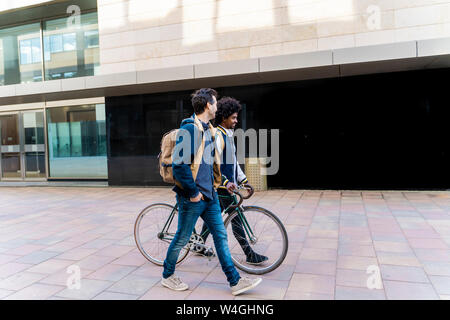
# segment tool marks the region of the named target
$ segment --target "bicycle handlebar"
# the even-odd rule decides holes
[[[249,195],[245,197],[237,190],[233,190],[233,193],[239,197],[239,200],[237,204],[229,206],[229,209],[233,209],[233,210],[241,205],[244,199],[249,199],[254,193],[254,188],[250,185],[243,185],[243,189],[244,188],[250,189],[249,194]]]

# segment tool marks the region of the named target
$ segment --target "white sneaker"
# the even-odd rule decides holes
[[[232,295],[238,295],[242,293],[255,287],[261,283],[262,279],[263,278],[257,278],[253,279],[245,277],[242,277],[236,285],[231,287],[232,293]]]
[[[174,274],[167,278],[162,278],[161,283],[164,286],[170,289],[178,291],[183,291],[188,289],[190,287],[185,283],[183,283],[179,277]]]

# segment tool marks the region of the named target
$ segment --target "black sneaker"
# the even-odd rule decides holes
[[[206,249],[204,248],[199,251],[195,253],[197,254],[195,255],[203,256],[209,258],[214,256],[215,255],[212,249]]]
[[[256,265],[262,264],[264,262],[268,260],[268,257],[255,253],[253,253],[248,256],[247,257],[246,262],[247,264]]]

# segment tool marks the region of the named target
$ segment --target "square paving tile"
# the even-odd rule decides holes
[[[16,292],[12,290],[10,290],[0,289],[0,299],[2,299]]]
[[[348,287],[340,286],[336,286],[336,292],[335,299],[338,300],[385,300],[386,296],[384,290],[374,289],[362,288]]]
[[[449,250],[448,246],[445,242],[440,239],[417,238],[409,238],[408,240],[412,248],[433,249],[445,249]]]
[[[303,244],[304,248],[309,248],[330,249],[337,249],[338,247],[338,241],[334,239],[330,239],[312,238],[306,238]]]
[[[77,261],[82,259],[98,251],[97,249],[89,249],[75,248],[58,255],[57,258],[63,260],[73,260]]]
[[[295,291],[287,291],[285,295],[284,300],[334,300],[334,294],[324,294],[314,293]]]
[[[13,294],[6,297],[5,300],[44,300],[65,289],[65,287],[36,283],[35,283]]]
[[[371,245],[360,245],[346,244],[344,245],[339,245],[338,252],[339,255],[351,256],[372,257],[376,257],[376,254],[373,246]]]
[[[149,289],[143,296],[138,299],[141,300],[183,300],[187,298],[192,292],[191,290],[181,291],[174,291],[164,287],[160,284],[156,284],[156,285]],[[216,298],[219,299],[221,298]]]
[[[385,265],[381,265],[380,267],[382,278],[386,280],[403,281],[409,282],[424,283],[429,283],[428,277],[424,271],[424,269],[419,267],[405,266]]]
[[[108,289],[108,291],[118,293],[130,295],[135,296],[141,296],[145,294],[150,288],[161,281],[161,277],[146,277],[134,275],[131,274],[125,277],[121,280],[117,282]],[[186,279],[182,280],[186,282]]]
[[[425,271],[428,275],[445,276],[450,276],[450,262],[435,262],[425,261],[424,260],[423,265]]]
[[[289,281],[272,280],[268,279],[263,279],[261,283],[256,287],[240,295],[240,297],[244,297],[251,299],[277,300],[282,300],[284,297],[286,292],[289,285]]]
[[[392,281],[384,281],[385,289],[388,300],[435,300],[440,299],[438,295],[431,284],[417,283],[408,282]]]
[[[115,260],[113,264],[123,265],[140,267],[141,266],[148,262],[148,261],[136,248],[136,251],[132,251]]]
[[[115,282],[120,280],[133,271],[137,269],[135,268],[137,267],[115,265],[109,264],[89,274],[86,278],[89,279],[104,280],[111,281]]]
[[[9,276],[27,269],[33,266],[34,265],[28,264],[24,264],[12,262],[11,262],[1,265],[0,266],[0,279],[9,277]]]
[[[0,289],[13,290],[17,291],[22,289],[40,280],[46,276],[46,275],[34,273],[26,272],[20,272],[11,276],[0,281]]]
[[[234,300],[234,296],[231,293],[231,289],[228,285],[213,283],[206,282],[202,282],[199,286],[192,291],[187,297],[187,300]],[[168,290],[170,289],[165,289]]]
[[[377,266],[378,262],[376,258],[372,257],[349,256],[340,255],[338,257],[337,264],[337,268],[342,269],[347,269],[362,270],[366,271],[370,266]]]
[[[112,245],[97,251],[96,254],[102,256],[108,256],[118,258],[126,254],[137,247],[133,246],[115,245]]]
[[[327,275],[334,276],[336,273],[336,261],[327,261],[313,260],[309,260],[299,259],[295,269],[295,273],[313,274],[322,275]]]
[[[104,291],[93,298],[93,300],[136,300],[140,297],[139,296],[126,294],[114,292]]]
[[[377,252],[377,257],[380,264],[393,265],[410,266],[421,267],[422,265],[415,255],[411,253],[401,253],[395,252],[397,253],[389,252]]]
[[[450,262],[450,250],[442,249],[431,249],[415,248],[414,252],[418,259],[422,262],[430,261],[433,262]]]
[[[77,288],[71,289],[67,288],[60,292],[55,295],[57,297],[82,300],[88,300],[93,298],[111,286],[114,282],[98,280],[90,279],[81,279],[80,289],[75,289]]]
[[[84,269],[93,270],[97,270],[110,263],[116,259],[117,258],[105,256],[99,256],[94,253],[94,254],[88,256],[79,261],[75,262],[80,268]]]
[[[374,247],[377,252],[381,251],[382,252],[388,252],[407,253],[413,253],[413,251],[408,242],[382,241],[374,241]]]
[[[443,295],[450,295],[450,276],[444,277],[446,276],[431,276],[429,277],[434,287],[438,294]]]
[[[335,277],[333,276],[307,274],[306,274],[294,273],[289,286],[287,292],[295,291],[315,293],[324,294],[333,294],[335,285]]]
[[[355,287],[368,288],[368,281],[372,274],[362,270],[341,269],[337,269],[336,276],[336,285],[338,286]]]
[[[314,260],[331,261],[335,261],[337,258],[337,250],[333,249],[308,248],[303,248],[299,259],[304,260]]]
[[[29,272],[48,274],[54,274],[54,273],[67,268],[69,266],[74,264],[74,261],[68,260],[52,259],[50,259],[46,261],[36,265],[35,266],[28,269],[26,270]]]

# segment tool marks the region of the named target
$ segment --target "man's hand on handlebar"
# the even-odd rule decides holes
[[[226,185],[227,190],[230,194],[234,193],[232,192],[237,189],[237,185],[231,182],[228,182]]]

